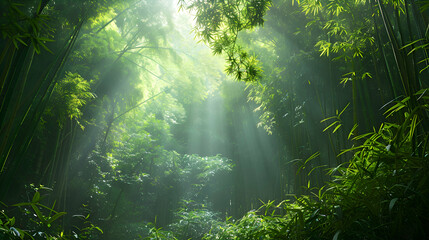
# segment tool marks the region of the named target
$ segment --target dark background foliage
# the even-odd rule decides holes
[[[82,1],[22,1],[2,0],[0,5],[0,199],[3,211],[0,216],[0,237],[7,239],[361,239],[427,239],[428,139],[428,1],[315,1],[257,0],[207,1],[126,1],[104,0]]]

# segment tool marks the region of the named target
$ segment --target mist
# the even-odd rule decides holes
[[[12,1],[0,1],[0,239],[207,239],[426,239],[428,235],[428,118],[428,7],[426,1],[319,1],[255,0],[209,1],[185,0],[139,1],[98,0],[84,1]]]

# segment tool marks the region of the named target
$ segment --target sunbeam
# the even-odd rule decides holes
[[[429,114],[428,1],[260,0],[3,0],[0,6],[0,239],[63,239],[227,240],[282,239],[428,239],[429,193]]]

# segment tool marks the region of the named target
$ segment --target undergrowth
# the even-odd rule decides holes
[[[429,107],[428,102],[427,89],[418,92],[415,96],[419,103],[416,108],[410,109],[410,97],[398,102],[386,112],[387,116],[396,115],[396,122],[403,120],[401,124],[390,123],[386,122],[372,132],[354,137],[353,141],[359,144],[340,153],[352,152],[353,156],[350,161],[329,170],[331,181],[321,188],[317,189],[309,189],[312,195],[295,197],[294,201],[284,201],[277,204],[271,201],[264,203],[262,207],[256,211],[251,211],[237,221],[227,221],[216,226],[203,238],[208,240],[221,239],[352,239],[427,239],[429,235],[429,160],[427,147],[429,134],[424,125]],[[402,116],[398,114],[404,112]]]
[[[328,170],[332,180],[322,187],[308,189],[311,195],[296,196],[294,200],[286,200],[279,203],[269,201],[256,211],[251,211],[237,221],[228,219],[223,222],[215,221],[211,212],[203,210],[183,209],[179,212],[177,223],[170,226],[170,231],[153,226],[146,237],[139,236],[143,239],[176,239],[184,237],[192,239],[200,238],[208,240],[249,239],[334,239],[427,239],[429,235],[429,158],[428,143],[429,133],[425,126],[429,107],[426,88],[415,95],[416,107],[410,109],[410,97],[398,102],[386,112],[387,116],[396,116],[396,122],[402,121],[401,124],[387,122],[371,132],[354,137],[355,146],[345,150],[341,154],[353,152],[353,156],[350,161]],[[37,188],[31,201],[3,207],[5,209],[15,208],[21,210],[20,223],[6,211],[2,210],[0,217],[0,239],[92,239],[94,232],[102,232],[99,228],[91,224],[77,235],[74,231],[66,236],[57,220],[67,213],[54,211],[54,206],[48,207],[40,203],[43,198]],[[208,227],[197,222],[210,222],[212,229],[202,237],[203,233],[208,231]]]
[[[101,229],[91,223],[89,219],[90,215],[74,215],[75,218],[79,218],[80,226],[73,226],[73,231],[64,231],[65,226],[62,221],[63,216],[67,214],[66,212],[58,212],[54,210],[55,206],[55,201],[52,207],[50,207],[42,203],[47,195],[45,193],[53,190],[44,186],[36,187],[32,184],[31,185],[32,198],[28,201],[15,204],[9,206],[1,202],[0,217],[0,239],[9,240],[29,239],[34,240],[44,239],[49,240],[62,239],[60,240],[79,239],[92,239],[96,236],[103,233]]]

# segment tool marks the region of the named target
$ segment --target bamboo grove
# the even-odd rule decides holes
[[[72,0],[1,0],[0,5],[0,194],[0,238],[5,239],[424,239],[428,237],[429,161],[428,155],[429,123],[429,42],[429,0],[166,0],[160,1]]]

